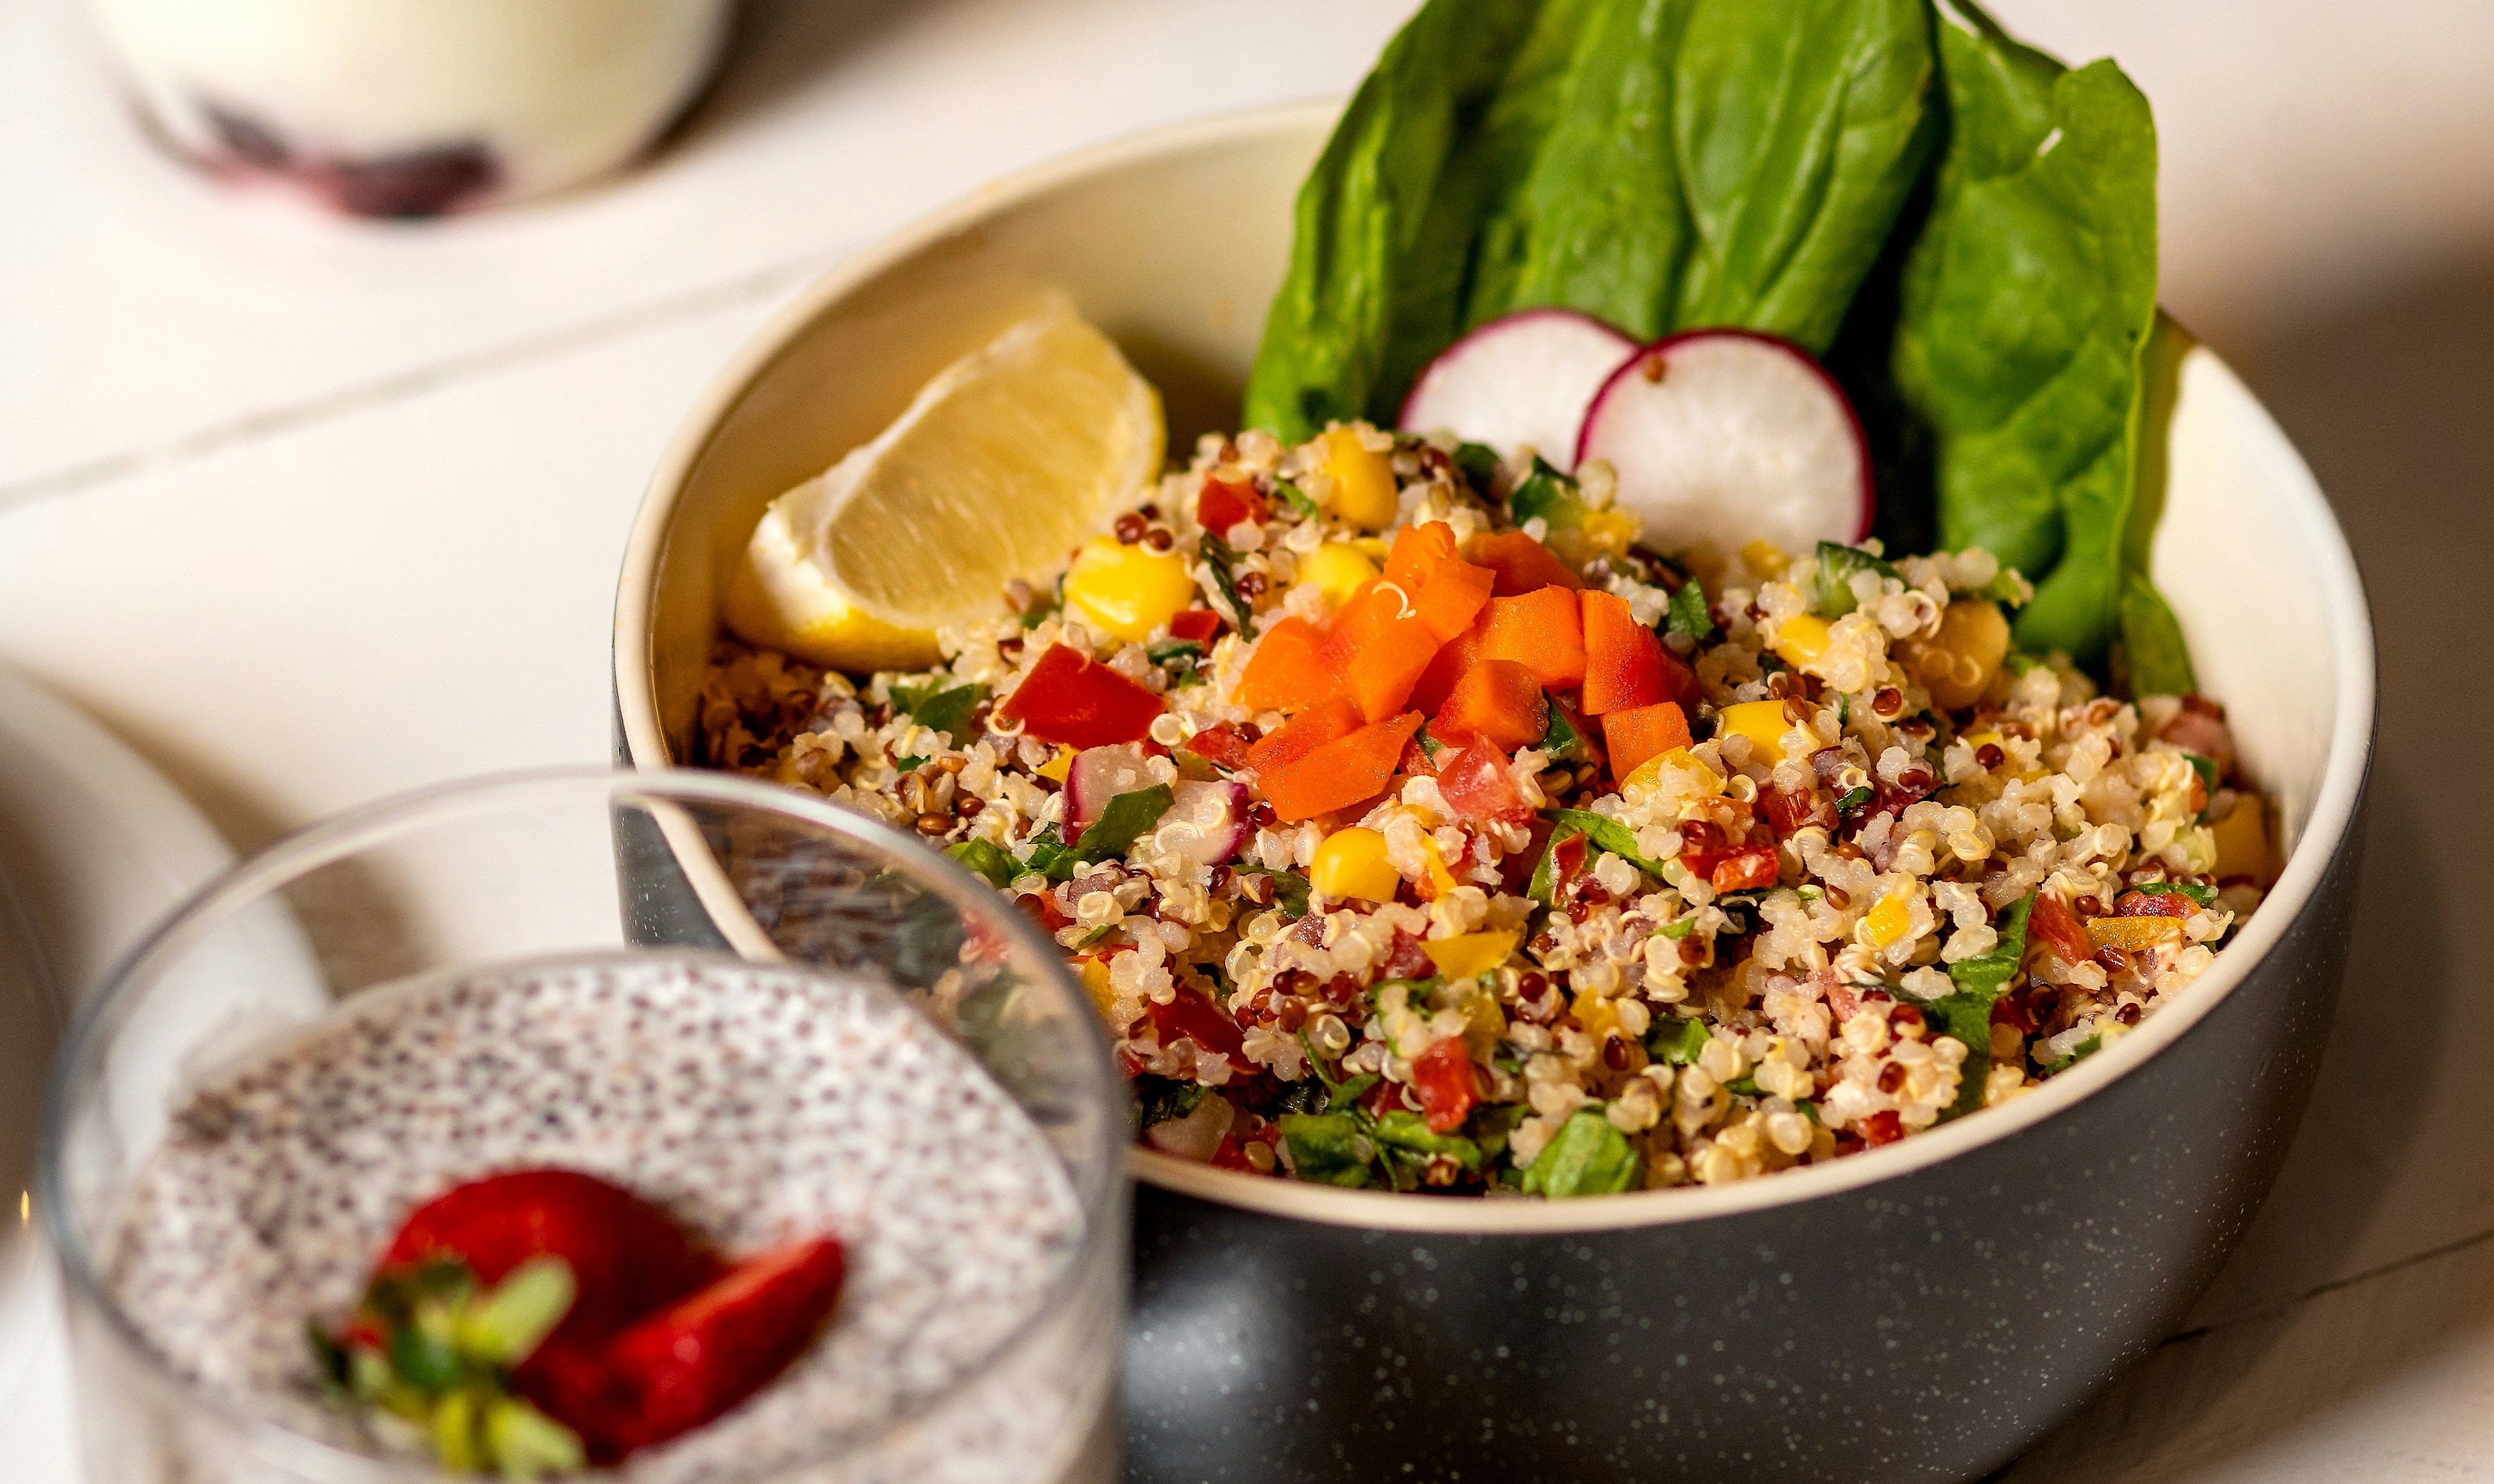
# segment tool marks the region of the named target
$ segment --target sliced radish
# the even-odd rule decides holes
[[[1152,781],[1141,744],[1128,743],[1091,747],[1079,753],[1070,764],[1065,784],[1065,814],[1070,835],[1093,823],[1117,795],[1149,787]]]
[[[1764,539],[1790,553],[1808,552],[1817,540],[1855,542],[1870,531],[1874,500],[1867,450],[1859,424],[1840,387],[1805,350],[1776,337],[1744,330],[1711,329],[1676,334],[1641,350],[1608,379],[1588,409],[1576,448],[1577,460],[1607,460],[1617,471],[1617,504],[1643,519],[1646,544],[1670,552],[1709,543],[1727,557],[1752,539]]]
[[[1162,846],[1171,854],[1204,867],[1219,864],[1234,857],[1245,842],[1245,817],[1251,802],[1247,789],[1237,782],[1183,780],[1172,785],[1173,804],[1155,826]]]
[[[1557,467],[1573,468],[1579,428],[1596,392],[1638,347],[1631,337],[1600,320],[1571,310],[1550,308],[1520,311],[1483,323],[1455,342],[1427,365],[1401,409],[1400,427],[1414,433],[1450,432],[1467,440],[1483,443],[1508,458],[1527,446]]]

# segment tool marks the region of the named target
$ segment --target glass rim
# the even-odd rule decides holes
[[[1074,1003],[1094,1078],[1112,1091],[1120,1088],[1106,1034],[1058,950],[1022,913],[1006,908],[990,887],[917,838],[875,819],[779,785],[696,769],[563,765],[476,774],[396,793],[297,828],[215,875],[182,898],[106,972],[71,1016],[47,1080],[38,1131],[35,1194],[45,1234],[63,1271],[65,1301],[101,1317],[115,1345],[138,1360],[150,1384],[167,1388],[243,1437],[255,1451],[281,1457],[289,1454],[370,1479],[439,1480],[455,1476],[436,1465],[359,1452],[288,1427],[184,1378],[140,1329],[100,1278],[93,1246],[71,1215],[64,1166],[75,1084],[126,1001],[151,982],[153,974],[242,908],[374,842],[482,805],[495,798],[561,785],[603,786],[612,802],[695,800],[748,806],[814,825],[919,866],[919,883],[966,915],[977,917],[1033,958]],[[841,1451],[894,1434],[976,1384],[1008,1358],[1035,1329],[1067,1308],[1108,1243],[1124,1179],[1122,1119],[1103,1118],[1091,1171],[1068,1170],[1084,1221],[1080,1238],[1029,1314],[944,1384],[869,1423],[830,1435],[774,1471],[818,1467]],[[757,1476],[740,1471],[716,1476],[726,1484]]]

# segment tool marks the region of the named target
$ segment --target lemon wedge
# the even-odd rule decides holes
[[[1107,337],[1080,318],[1067,298],[1054,295],[1042,309],[939,373],[893,425],[818,476],[777,497],[761,519],[728,583],[724,621],[740,637],[826,666],[855,672],[921,667],[938,662],[935,629],[1001,613],[1008,580],[1044,580],[1064,564],[1067,554],[1160,470],[1166,446],[1160,399]]]

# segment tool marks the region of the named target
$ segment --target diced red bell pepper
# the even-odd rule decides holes
[[[1444,1135],[1461,1126],[1479,1100],[1475,1072],[1461,1036],[1448,1036],[1436,1041],[1412,1064],[1412,1083],[1418,1095],[1426,1122],[1432,1131]]]
[[[1515,784],[1510,772],[1508,757],[1487,741],[1475,735],[1451,758],[1443,758],[1438,779],[1440,795],[1459,818],[1475,825],[1491,823],[1519,824],[1532,820],[1536,814]]]
[[[1204,996],[1181,984],[1167,1005],[1145,998],[1145,1011],[1164,1048],[1182,1038],[1192,1040],[1199,1048],[1223,1054],[1241,1072],[1250,1070],[1243,1054],[1243,1034],[1228,1014]]]
[[[1173,640],[1209,644],[1219,631],[1223,621],[1219,615],[1208,609],[1189,609],[1172,616],[1169,623],[1170,635]]]
[[[1548,730],[1548,707],[1538,679],[1529,667],[1507,659],[1481,658],[1462,677],[1435,716],[1448,739],[1468,735],[1485,739],[1506,752],[1537,742]]]
[[[1245,750],[1245,764],[1262,775],[1297,760],[1319,747],[1352,734],[1366,723],[1357,707],[1348,699],[1334,698],[1303,712]]]
[[[1904,1135],[1901,1115],[1893,1109],[1885,1109],[1869,1115],[1856,1126],[1866,1148],[1875,1148],[1901,1139]]]
[[[1441,647],[1414,685],[1408,704],[1427,714],[1436,714],[1462,677],[1480,656],[1480,635],[1476,627],[1456,636]]]
[[[1554,585],[1572,591],[1584,588],[1581,579],[1542,544],[1521,531],[1477,534],[1463,544],[1462,555],[1467,561],[1493,570],[1496,596],[1518,596]]]
[[[2075,965],[2088,961],[2094,951],[2084,927],[2069,905],[2057,893],[2049,890],[2037,893],[2029,919],[2029,929],[2033,936],[2050,945],[2069,964]]]
[[[1411,712],[1391,719],[1365,725],[1357,731],[1316,748],[1303,757],[1258,777],[1261,788],[1280,820],[1291,822],[1305,820],[1373,799],[1388,786],[1405,745],[1423,721],[1418,712]]]
[[[1210,476],[1205,479],[1198,503],[1197,522],[1203,530],[1216,535],[1224,535],[1243,520],[1262,525],[1269,517],[1269,505],[1251,482]]]
[[[1213,726],[1197,733],[1186,744],[1186,748],[1228,772],[1249,766],[1250,744],[1237,730],[1226,723]]]
[[[1768,844],[1749,844],[1735,849],[1712,866],[1708,879],[1715,891],[1721,893],[1763,888],[1775,885],[1780,875],[1777,848]]]
[[[1340,677],[1369,721],[1380,721],[1400,713],[1441,645],[1437,636],[1411,608],[1404,593],[1389,584],[1378,582],[1367,585],[1335,615],[1316,656],[1318,665]]]
[[[1449,526],[1444,522],[1428,522],[1404,528],[1396,536],[1385,562],[1383,578],[1409,592],[1418,591],[1443,564],[1459,560],[1458,544]]]
[[[1052,645],[1019,688],[996,709],[998,717],[1022,724],[1024,734],[1041,741],[1080,748],[1137,742],[1146,737],[1151,721],[1164,712],[1162,698],[1120,673],[1061,643]]]
[[[1677,704],[1667,700],[1626,710],[1615,711],[1600,718],[1615,780],[1624,780],[1646,762],[1675,748],[1688,747],[1692,742],[1686,714]]]
[[[1656,633],[1635,621],[1627,601],[1611,593],[1588,590],[1579,593],[1586,659],[1582,703],[1588,714],[1599,715],[1674,699],[1667,688],[1664,667],[1665,651]]]
[[[1324,631],[1297,617],[1284,617],[1262,636],[1241,676],[1236,694],[1237,703],[1254,711],[1298,712],[1345,692],[1340,675],[1321,662],[1318,652],[1325,638]]]
[[[1514,597],[1491,597],[1478,623],[1484,657],[1512,660],[1530,667],[1546,689],[1575,689],[1586,681],[1586,653],[1582,637],[1580,611],[1574,591],[1553,585]]]

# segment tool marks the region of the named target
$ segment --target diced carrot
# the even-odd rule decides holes
[[[1386,790],[1406,743],[1423,722],[1419,712],[1413,712],[1367,725],[1266,774],[1259,773],[1259,785],[1280,820],[1293,823],[1368,801]]]
[[[1529,666],[1510,660],[1483,657],[1461,678],[1436,716],[1449,738],[1467,734],[1483,738],[1508,753],[1539,741],[1548,728],[1548,708],[1538,680]]]
[[[1664,673],[1665,651],[1656,633],[1635,621],[1627,601],[1614,594],[1587,590],[1579,594],[1586,656],[1586,669],[1582,699],[1585,712],[1595,715],[1645,706],[1671,699]]]
[[[1454,559],[1442,562],[1413,595],[1413,606],[1420,619],[1441,642],[1449,641],[1468,630],[1491,596],[1496,577],[1492,571]]]
[[[1395,538],[1385,563],[1384,579],[1416,594],[1443,564],[1458,560],[1458,547],[1451,529],[1445,522],[1430,522],[1404,528]]]
[[[1319,666],[1342,678],[1344,689],[1355,699],[1369,721],[1380,721],[1400,712],[1441,645],[1437,636],[1411,608],[1402,590],[1382,581],[1367,585],[1336,614],[1316,655]]]
[[[1491,569],[1496,575],[1495,595],[1502,596],[1521,595],[1553,585],[1575,591],[1585,586],[1576,574],[1544,546],[1521,531],[1477,534],[1463,544],[1462,555],[1467,561]]]
[[[1316,748],[1351,734],[1365,723],[1357,705],[1346,698],[1335,698],[1321,703],[1295,716],[1245,749],[1245,764],[1262,775],[1307,755]]]
[[[1325,638],[1324,631],[1296,617],[1285,617],[1262,635],[1242,675],[1236,693],[1237,703],[1255,711],[1301,711],[1343,693],[1345,688],[1338,673],[1319,661],[1319,651]]]
[[[1455,685],[1480,655],[1480,637],[1477,627],[1457,635],[1440,649],[1416,683],[1410,698],[1410,705],[1425,713],[1436,714]]]
[[[1486,606],[1480,622],[1483,657],[1513,660],[1532,669],[1544,688],[1570,689],[1582,684],[1586,677],[1586,653],[1582,639],[1579,606],[1574,592],[1564,587],[1552,586],[1511,597],[1493,597]]]
[[[1689,746],[1692,741],[1686,714],[1676,703],[1664,701],[1606,713],[1601,720],[1614,779],[1625,779],[1644,763],[1670,750]]]

